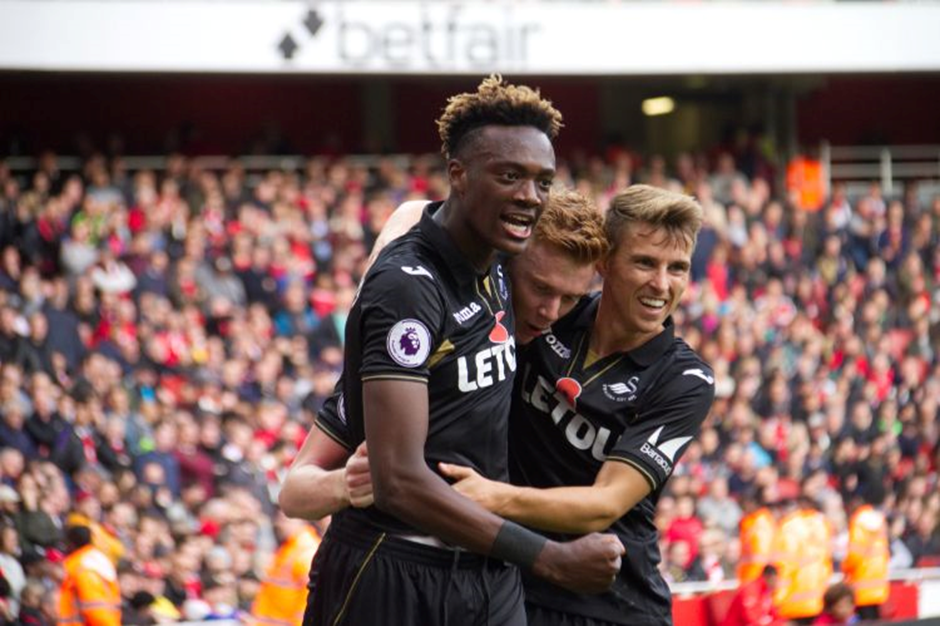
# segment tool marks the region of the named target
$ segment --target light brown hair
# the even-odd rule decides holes
[[[657,229],[665,230],[669,239],[674,243],[687,245],[691,250],[694,246],[703,221],[703,210],[699,203],[689,196],[646,185],[637,184],[631,186],[615,195],[611,201],[605,220],[605,231],[612,250],[616,249],[627,227],[636,224],[642,224]]]

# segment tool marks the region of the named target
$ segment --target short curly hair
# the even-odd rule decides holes
[[[609,250],[609,243],[605,234],[603,217],[593,200],[573,190],[559,188],[553,190],[548,202],[535,226],[533,240],[554,247],[579,263],[595,263],[605,256]]]
[[[477,129],[487,125],[532,126],[543,132],[551,139],[555,138],[562,126],[562,114],[546,99],[542,98],[538,89],[533,89],[527,86],[509,84],[499,75],[493,74],[481,82],[475,93],[463,93],[450,97],[447,105],[437,123],[442,143],[442,152],[445,158],[451,158],[456,154],[467,136]]]

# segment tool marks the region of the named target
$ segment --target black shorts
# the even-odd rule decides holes
[[[432,547],[378,532],[372,527],[335,518],[314,558],[310,576],[310,590],[303,626],[392,626],[409,625],[432,626],[526,626],[521,578],[517,568],[502,562],[469,552]]]
[[[618,626],[618,624],[580,615],[571,614],[542,606],[526,603],[525,607],[529,626]]]

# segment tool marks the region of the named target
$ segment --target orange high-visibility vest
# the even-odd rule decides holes
[[[65,576],[60,587],[59,612],[57,623],[60,626],[121,626],[121,599],[116,569],[108,556],[90,544],[71,553],[64,561]]]
[[[782,519],[778,528],[776,545],[778,574],[781,582],[774,598],[781,618],[792,619],[812,617],[820,614],[824,607],[823,597],[833,572],[831,545],[832,530],[823,514],[812,509],[804,509],[788,514]]]
[[[886,602],[889,594],[888,571],[888,564],[890,557],[887,522],[883,513],[868,505],[863,505],[853,514],[849,523],[849,543],[847,555],[841,566],[846,580],[855,590],[855,601],[858,606],[880,605]]]
[[[769,509],[763,507],[746,515],[740,522],[740,535],[741,555],[737,570],[738,583],[742,586],[759,578],[765,566],[773,562],[774,558],[773,552],[776,529],[776,521]]]
[[[788,164],[786,175],[787,190],[796,191],[799,208],[805,211],[814,212],[819,210],[825,201],[826,183],[823,178],[823,171],[822,164],[817,160],[804,157],[797,157]]]
[[[65,526],[81,525],[87,526],[91,529],[92,535],[92,544],[107,555],[112,562],[116,564],[124,556],[125,550],[124,546],[121,541],[101,524],[92,520],[83,514],[73,512],[67,516]]]
[[[255,626],[301,626],[308,596],[308,574],[312,559],[320,543],[321,539],[316,530],[309,526],[282,544],[269,568],[252,605],[251,615],[246,622]]]

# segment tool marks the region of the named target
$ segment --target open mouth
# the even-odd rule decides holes
[[[664,299],[648,297],[641,297],[640,301],[646,308],[651,309],[658,311],[662,310],[666,305],[667,301]]]
[[[519,239],[526,239],[531,236],[532,230],[534,223],[534,218],[526,215],[511,214],[501,216],[500,220],[507,232],[512,236]]]

